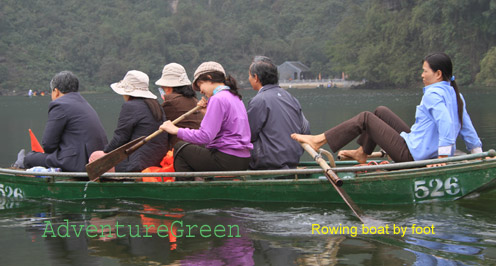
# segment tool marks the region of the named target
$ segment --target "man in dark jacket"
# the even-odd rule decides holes
[[[290,135],[295,132],[310,132],[309,127],[309,123],[304,116],[299,101],[278,85],[278,73],[277,68],[269,58],[262,56],[256,56],[249,69],[249,81],[254,90],[258,91],[255,97],[249,102],[247,110],[251,132],[251,141],[254,146],[251,155],[250,169],[279,169],[296,168],[300,158],[303,153],[303,149],[300,144],[291,139]]]
[[[89,157],[94,150],[102,150],[107,143],[107,138],[102,124],[96,112],[84,98],[78,93],[79,82],[76,76],[72,73],[68,71],[62,71],[54,76],[50,83],[52,94],[52,101],[49,105],[48,118],[42,140],[42,145],[45,153],[31,152],[27,154],[24,160],[24,168],[30,168],[35,166],[52,167],[61,168],[62,171],[77,172],[84,172]]]

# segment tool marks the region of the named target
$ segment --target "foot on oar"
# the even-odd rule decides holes
[[[324,134],[316,135],[305,135],[294,133],[292,135],[291,133],[291,138],[301,143],[305,143],[308,144],[316,151],[327,142],[325,138]]]
[[[367,159],[367,155],[364,151],[363,153],[363,149],[361,147],[355,150],[342,150],[338,152],[338,156],[346,158],[347,157],[357,161],[357,162],[362,163],[366,163]]]

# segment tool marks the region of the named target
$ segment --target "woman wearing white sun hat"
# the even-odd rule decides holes
[[[110,86],[116,93],[123,96],[125,102],[122,106],[113,138],[105,147],[103,151],[95,152],[90,159],[90,162],[117,148],[141,136],[147,136],[156,131],[159,126],[165,121],[165,116],[161,107],[157,101],[155,95],[149,91],[148,87],[149,83],[149,78],[145,73],[136,70],[132,70],[127,72],[124,79]],[[148,167],[160,165],[160,162],[167,152],[167,134],[164,133],[154,138],[145,145],[130,155],[127,159],[120,163],[115,167],[115,171],[120,172],[138,172]]]
[[[186,71],[182,65],[175,63],[168,63],[163,69],[161,78],[154,83],[161,87],[165,93],[163,96],[164,101],[162,104],[167,119],[173,121],[196,106],[198,102],[195,91],[192,89],[191,82],[188,77]],[[190,115],[189,115],[175,125],[178,127],[183,128],[199,129],[203,116],[203,112],[198,111]],[[169,133],[168,150],[171,150],[180,139],[175,135]]]

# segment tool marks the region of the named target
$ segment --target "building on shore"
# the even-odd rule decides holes
[[[347,76],[343,72],[341,79],[322,79],[320,73],[317,78],[310,72],[310,68],[305,65],[299,61],[287,61],[278,66],[279,78],[279,85],[284,88],[301,88],[299,89],[316,88],[320,87],[323,88],[347,88],[359,85],[364,84],[365,81],[353,81],[347,80]]]
[[[310,68],[303,64],[302,62],[298,61],[287,61],[277,67],[278,68],[279,76],[279,80],[301,80],[313,78],[311,71],[310,73]]]

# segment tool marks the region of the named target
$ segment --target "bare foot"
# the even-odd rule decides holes
[[[353,150],[342,150],[338,152],[338,156],[342,157],[346,157],[351,158],[355,160],[360,163],[366,163],[367,157],[368,157],[366,153],[363,151],[362,147],[357,148],[359,149]]]
[[[291,133],[291,138],[301,143],[306,143],[308,144],[316,151],[327,142],[324,134],[316,135],[305,135],[294,133],[292,135]]]

